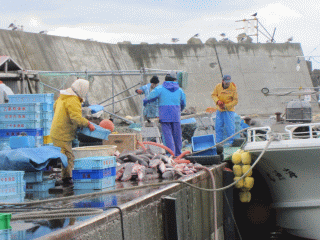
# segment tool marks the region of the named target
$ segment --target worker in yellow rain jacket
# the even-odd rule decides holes
[[[60,96],[56,101],[54,105],[54,115],[50,132],[50,136],[54,145],[61,148],[61,152],[67,156],[68,160],[68,165],[66,168],[62,167],[62,180],[64,186],[73,185],[72,176],[72,172],[74,164],[74,156],[72,152],[72,141],[76,136],[76,132],[77,128],[89,127],[90,131],[94,131],[95,128],[86,118],[82,117],[82,109],[81,104],[84,100],[89,90],[89,81],[82,79],[78,79],[74,81],[70,88],[60,91]]]
[[[216,121],[215,125],[216,137],[216,142],[218,143],[224,140],[224,128],[228,137],[232,136],[235,132],[235,107],[238,102],[238,97],[237,88],[235,84],[231,80],[231,75],[224,75],[221,83],[217,84],[211,96],[214,101],[218,107],[216,114]],[[232,145],[234,138],[230,138],[227,142],[226,146]]]

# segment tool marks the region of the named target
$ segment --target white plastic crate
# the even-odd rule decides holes
[[[114,167],[116,167],[116,157],[114,156],[106,156],[104,157],[91,157],[75,159],[74,162],[74,170],[85,170],[102,169]]]
[[[18,121],[10,122],[0,123],[0,129],[30,129],[39,128],[41,127],[41,123],[40,120],[33,120],[29,121],[21,120],[16,120]]]
[[[73,180],[74,182],[74,189],[82,190],[85,189],[103,189],[115,186],[115,180],[116,176],[110,176],[112,177],[108,177],[101,179],[93,179],[95,180],[89,179]]]
[[[4,104],[0,104],[0,112],[4,113],[6,112],[10,113],[19,112],[39,112],[41,111],[41,107],[40,103],[6,103]]]
[[[48,180],[44,180],[43,182],[37,183],[27,183],[26,186],[26,192],[41,191],[47,191],[51,188],[54,188],[56,180],[54,179],[50,179]]]
[[[6,121],[4,122],[11,121],[17,121],[15,122],[22,120],[40,120],[40,111],[36,111],[38,112],[1,112],[0,115],[0,121]]]
[[[8,95],[9,103],[50,103],[54,102],[54,94],[52,93],[47,93],[43,94],[22,94]]]
[[[24,180],[27,182],[25,183],[29,183],[42,182],[43,178],[43,171],[39,171],[29,172],[26,171],[24,176]]]

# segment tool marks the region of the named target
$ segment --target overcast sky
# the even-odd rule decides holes
[[[257,18],[266,29],[272,35],[275,28],[275,42],[280,43],[286,42],[288,38],[293,37],[293,42],[300,42],[305,56],[320,56],[320,5],[318,0],[309,1],[269,0],[216,0],[113,0],[46,0],[14,0],[1,5],[0,28],[5,29],[13,22],[17,25],[23,25],[24,31],[37,33],[46,29],[50,35],[66,36],[81,39],[91,39],[102,42],[113,43],[124,41],[131,41],[134,45],[142,42],[153,43],[172,43],[171,38],[179,38],[179,43],[186,43],[193,35],[198,33],[200,38],[203,43],[212,36],[221,41],[220,33],[225,33],[228,38],[236,43],[236,36],[243,32],[244,23],[236,20],[250,19],[252,14],[258,13]],[[312,57],[313,68],[320,68],[320,57]],[[265,43],[268,39],[259,33],[259,42]],[[253,37],[255,43],[257,38]]]

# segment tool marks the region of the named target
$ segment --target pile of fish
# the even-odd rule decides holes
[[[154,154],[148,147],[147,150],[140,149],[133,151],[124,151],[120,154],[116,154],[117,165],[116,170],[116,180],[121,181],[127,181],[132,180],[145,181],[153,179],[161,178],[166,179],[174,179],[179,177],[196,173],[199,169],[196,169],[197,165],[201,166],[200,164],[186,163],[176,163],[172,158],[164,154]]]

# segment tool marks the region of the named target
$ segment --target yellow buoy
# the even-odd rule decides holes
[[[232,158],[232,162],[235,164],[240,164],[241,162],[241,154],[236,152],[234,154],[233,152]]]
[[[253,187],[254,183],[254,178],[252,177],[245,177],[244,180],[244,187],[248,189],[251,189]]]
[[[251,165],[242,165],[242,174],[245,174],[251,167]],[[249,177],[252,176],[252,170],[250,170],[248,174],[245,176]]]
[[[251,154],[248,152],[245,152],[241,153],[241,160],[244,165],[248,165],[251,164]]]
[[[242,167],[239,165],[234,165],[233,168],[233,172],[236,177],[241,177],[243,173],[242,171]]]
[[[242,188],[244,186],[244,182],[242,178],[238,183],[235,184],[235,187],[238,188]],[[240,177],[236,177],[235,176],[234,181],[238,181],[236,180],[240,179]]]
[[[251,193],[247,191],[243,192],[241,192],[239,193],[240,201],[244,203],[245,202],[250,202],[251,200]]]

